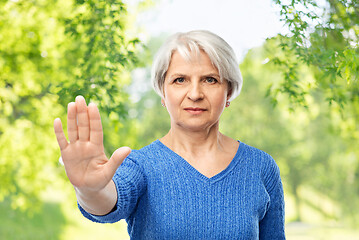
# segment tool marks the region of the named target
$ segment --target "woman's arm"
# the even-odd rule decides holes
[[[265,186],[270,198],[269,206],[264,217],[259,224],[259,239],[262,240],[282,240],[286,239],[285,236],[285,208],[283,188],[279,169],[273,158],[269,156],[268,161],[263,161],[265,164],[264,168],[262,171],[263,179]]]
[[[284,217],[285,217],[284,201],[282,184],[280,178],[272,189],[269,193],[270,199],[270,203],[265,216],[259,223],[259,240],[271,240],[273,239],[278,240],[285,240],[285,221]]]

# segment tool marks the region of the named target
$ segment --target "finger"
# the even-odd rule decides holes
[[[110,176],[112,177],[115,173],[117,169],[122,163],[126,157],[130,154],[131,150],[129,147],[122,147],[118,149],[112,154],[112,155],[108,163],[107,167],[106,171],[107,169],[108,176]]]
[[[103,144],[103,132],[102,128],[101,119],[99,111],[97,107],[94,103],[90,103],[88,107],[88,111],[90,124],[90,140],[92,143],[100,145]]]
[[[78,136],[80,141],[88,141],[90,132],[89,131],[89,122],[88,111],[85,99],[81,96],[77,96],[79,97],[76,97],[77,121],[78,119]]]
[[[74,102],[72,102],[68,104],[68,110],[67,121],[67,125],[69,141],[72,142],[76,141],[78,138],[78,130],[76,116],[76,106]]]
[[[60,150],[62,150],[66,148],[68,144],[67,140],[66,139],[65,135],[63,131],[61,120],[58,117],[54,122],[54,129],[58,144],[59,144]]]

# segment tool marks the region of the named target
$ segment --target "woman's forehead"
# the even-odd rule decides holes
[[[217,73],[218,73],[218,69],[214,66],[211,60],[207,54],[202,50],[199,52],[191,51],[188,56],[183,56],[180,51],[174,51],[171,57],[170,63],[167,71],[180,68],[186,68],[200,67],[204,69],[213,71]]]

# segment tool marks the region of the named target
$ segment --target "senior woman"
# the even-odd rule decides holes
[[[284,208],[283,191],[278,167],[270,155],[260,150],[233,139],[219,132],[219,119],[224,109],[240,93],[242,80],[233,50],[222,38],[208,31],[192,31],[185,33],[178,33],[170,37],[160,49],[153,64],[152,77],[154,89],[161,97],[162,104],[168,111],[171,121],[171,128],[166,135],[140,150],[131,150],[127,147],[118,148],[109,160],[104,153],[102,125],[99,112],[96,106],[91,103],[87,106],[84,98],[80,96],[73,102],[68,105],[68,142],[65,136],[59,119],[55,120],[54,127],[67,175],[75,189],[79,208],[84,216],[95,222],[110,223],[126,218],[130,239],[285,239],[284,228]]]

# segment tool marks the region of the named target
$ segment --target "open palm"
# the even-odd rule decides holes
[[[103,133],[100,114],[95,104],[91,103],[87,106],[85,100],[82,96],[78,96],[74,102],[68,104],[67,126],[69,142],[67,140],[64,133],[60,119],[55,119],[54,128],[67,175],[70,181],[76,188],[93,191],[98,191],[104,188],[111,180],[116,171],[119,166],[130,152],[128,147],[117,149],[110,159],[106,157],[103,144]]]

